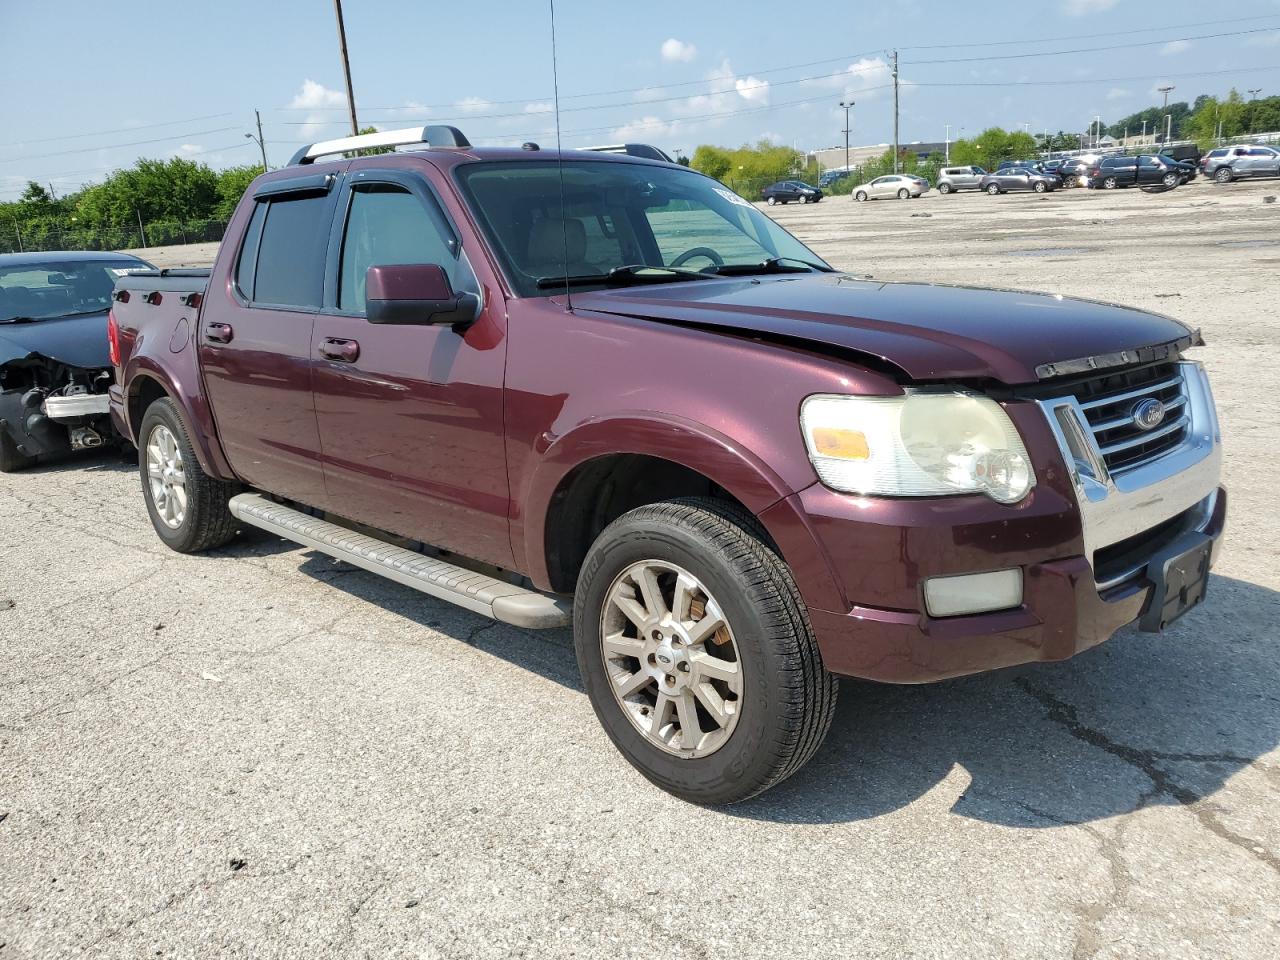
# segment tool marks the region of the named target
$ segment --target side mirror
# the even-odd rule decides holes
[[[477,318],[480,306],[479,297],[470,293],[454,293],[447,275],[442,267],[436,264],[406,264],[402,265],[377,265],[369,267],[366,274],[366,318],[370,323],[416,325],[450,325],[469,324]]]

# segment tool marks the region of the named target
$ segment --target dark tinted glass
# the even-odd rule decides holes
[[[261,226],[267,211],[267,203],[258,203],[255,207],[245,233],[245,237],[236,269],[236,285],[242,296],[251,301],[253,300],[253,289],[254,273],[258,257]]]
[[[362,313],[365,309],[366,273],[370,266],[400,264],[435,264],[443,267],[455,290],[474,290],[475,282],[467,265],[455,257],[451,237],[444,233],[436,217],[430,216],[420,200],[402,187],[379,184],[352,192],[340,268],[339,309]]]
[[[318,309],[321,302],[325,254],[328,226],[328,198],[323,196],[270,201],[260,243],[254,284],[253,301],[257,303]]]

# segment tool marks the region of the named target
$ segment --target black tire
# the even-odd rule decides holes
[[[1117,179],[1114,177],[1108,177],[1103,180],[1102,185],[1103,188],[1109,190],[1117,189],[1119,185]]]
[[[939,193],[943,195],[947,195],[951,193],[952,189],[951,184],[943,183],[939,184],[937,188]]]
[[[589,550],[578,583],[575,606],[575,645],[583,682],[599,721],[622,755],[655,785],[691,803],[722,804],[743,801],[781,782],[805,764],[821,744],[831,724],[838,690],[835,678],[826,671],[796,585],[786,564],[767,544],[757,521],[738,507],[711,498],[687,498],[638,507],[609,524]],[[687,758],[662,750],[635,727],[614,698],[601,650],[601,619],[611,585],[629,567],[646,559],[674,563],[693,573],[716,597],[737,642],[745,691],[736,725],[723,745],[705,757]]]
[[[897,193],[897,197],[901,200],[907,200],[910,196],[910,191],[905,188],[901,188]]]
[[[1048,188],[1046,184],[1042,181],[1037,181],[1033,188],[1036,193],[1042,193],[1046,192]]]
[[[866,193],[862,191],[859,191],[854,194],[854,200],[858,202],[862,202],[867,201],[868,197]]]
[[[991,196],[995,196],[1000,195],[1001,191],[998,185],[993,183],[986,188],[986,192]]]
[[[1176,173],[1168,173],[1162,179],[1162,183],[1165,188],[1172,189],[1184,182]]]
[[[237,532],[238,522],[228,509],[228,500],[241,489],[238,484],[209,477],[201,468],[177,407],[170,398],[161,398],[148,407],[139,430],[139,466],[144,498],[154,528],[162,541],[176,552],[191,553],[215,548],[229,542]],[[147,447],[153,432],[160,425],[166,427],[176,440],[181,456],[187,499],[185,514],[177,528],[170,528],[161,518],[154,501],[149,480]]]
[[[1230,183],[1234,178],[1233,170],[1229,167],[1224,166],[1215,171],[1214,178],[1218,183]]]
[[[21,453],[17,448],[17,444],[10,435],[6,427],[0,425],[0,473],[12,473],[29,467],[36,462],[36,457]]]
[[[776,198],[772,196],[769,196],[766,201],[768,205],[775,205],[777,202]]]
[[[798,199],[799,203],[804,204],[809,203],[807,195],[800,195]]]

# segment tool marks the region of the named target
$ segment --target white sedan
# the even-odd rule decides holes
[[[910,175],[886,175],[856,187],[853,192],[853,199],[860,202],[870,199],[892,198],[905,199],[920,196],[929,189],[928,180]]]

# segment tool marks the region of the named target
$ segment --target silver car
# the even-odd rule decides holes
[[[856,187],[853,192],[853,199],[858,202],[874,199],[894,198],[903,199],[921,196],[928,188],[928,182],[920,178],[909,175],[886,175]]]
[[[947,167],[940,170],[937,185],[938,193],[945,194],[962,190],[978,190],[980,178],[987,173],[981,166],[972,166]]]
[[[1221,183],[1227,183],[1240,178],[1280,176],[1280,152],[1268,146],[1253,146],[1245,148],[1237,148],[1232,151],[1231,155],[1224,157],[1211,173],[1214,179]],[[1210,173],[1206,164],[1206,174]]]

